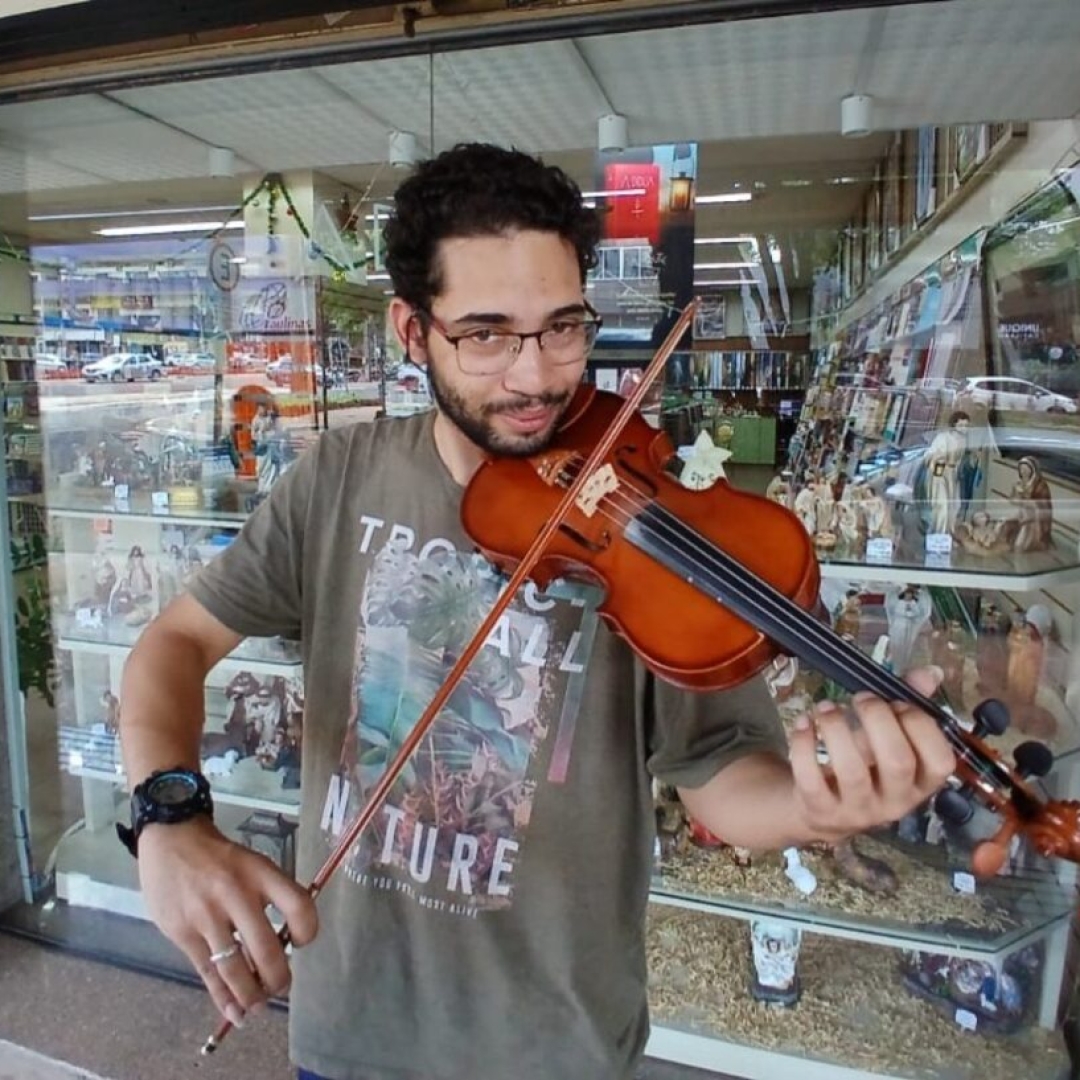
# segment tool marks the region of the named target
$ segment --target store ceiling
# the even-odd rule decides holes
[[[585,187],[592,187],[597,117],[613,110],[627,115],[632,145],[693,140],[700,144],[699,193],[752,190],[753,202],[699,208],[699,235],[776,232],[812,260],[814,234],[832,234],[853,215],[886,136],[853,141],[839,136],[840,99],[852,90],[874,95],[877,127],[883,131],[935,124],[1071,117],[1080,111],[1080,3],[1076,0],[947,0],[935,3],[699,26],[487,49],[204,80],[8,105],[0,108],[0,231],[45,242],[87,239],[99,222],[30,222],[31,215],[237,203],[245,178],[208,178],[208,145],[232,148],[244,173],[313,168],[356,193],[385,197],[402,176],[386,164],[388,131],[397,128],[416,132],[423,147],[477,138],[521,146],[565,165]],[[810,265],[789,266],[789,284],[809,280]]]

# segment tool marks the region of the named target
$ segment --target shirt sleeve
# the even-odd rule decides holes
[[[757,676],[734,688],[722,691],[699,692],[683,690],[649,674],[647,678],[645,704],[649,711],[650,754],[647,764],[651,773],[663,783],[691,788],[701,787],[728,764],[749,754],[770,753],[787,761],[788,743],[776,706],[763,680]]]
[[[300,638],[302,622],[302,572],[305,530],[318,453],[318,444],[305,451],[274,485],[266,499],[252,513],[232,543],[201,570],[189,586],[193,597],[226,627],[247,637],[271,637]]]

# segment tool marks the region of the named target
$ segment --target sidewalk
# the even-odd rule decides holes
[[[98,1075],[45,1056],[0,1039],[0,1080],[107,1080]]]

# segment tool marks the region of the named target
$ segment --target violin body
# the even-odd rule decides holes
[[[531,575],[541,586],[558,577],[590,581],[605,589],[599,613],[657,675],[677,685],[698,690],[723,689],[746,681],[778,653],[776,643],[731,611],[704,587],[686,582],[685,577],[697,573],[695,554],[708,566],[706,540],[767,581],[804,610],[812,608],[818,599],[819,573],[810,538],[796,516],[772,500],[736,490],[722,479],[706,490],[687,490],[666,468],[676,455],[668,437],[648,424],[638,412],[630,419],[597,475],[597,489],[581,495]],[[483,462],[466,489],[461,510],[463,527],[488,559],[507,572],[521,560],[564,495],[566,487],[623,404],[620,396],[583,385],[573,401],[552,444],[530,458],[498,457]]]

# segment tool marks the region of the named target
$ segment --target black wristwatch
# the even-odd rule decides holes
[[[143,828],[150,823],[173,824],[185,822],[199,815],[213,816],[213,804],[209,782],[201,773],[182,767],[156,771],[133,789],[130,801],[131,827],[116,823],[118,837],[130,853],[136,857],[138,840]]]

